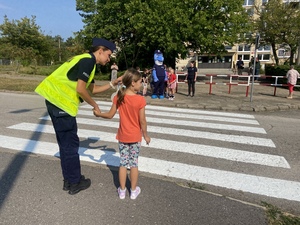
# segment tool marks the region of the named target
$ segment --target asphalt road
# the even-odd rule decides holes
[[[116,163],[118,159],[115,153],[117,144],[103,136],[99,140],[95,136],[97,130],[114,134],[115,128],[109,123],[105,126],[105,121],[100,121],[103,127],[94,127],[88,137],[81,137],[81,147],[86,148],[82,153],[83,174],[92,179],[92,187],[72,197],[62,190],[62,180],[56,148],[53,153],[45,153],[42,144],[50,142],[55,146],[55,136],[44,127],[52,123],[43,117],[47,116],[43,100],[37,96],[11,93],[0,93],[2,107],[1,114],[0,177],[0,224],[173,224],[267,224],[264,209],[260,206],[261,200],[275,205],[286,211],[300,215],[299,201],[282,194],[290,191],[286,189],[269,190],[274,196],[255,193],[255,188],[243,191],[242,183],[247,181],[241,180],[241,190],[211,183],[195,182],[192,177],[198,177],[198,168],[204,170],[209,167],[207,177],[213,176],[213,170],[224,174],[230,171],[232,176],[224,177],[224,184],[237,174],[241,174],[245,177],[256,178],[264,184],[269,177],[271,182],[277,179],[295,183],[297,188],[300,180],[298,174],[299,168],[298,139],[297,126],[299,122],[298,111],[249,113],[245,114],[251,117],[250,121],[258,121],[258,125],[241,125],[247,129],[256,128],[259,132],[262,128],[266,133],[255,133],[255,131],[222,129],[234,121],[234,114],[231,115],[232,121],[212,122],[205,115],[189,120],[196,125],[176,125],[176,116],[166,112],[158,121],[148,120],[149,125],[155,129],[162,124],[162,131],[149,131],[154,140],[165,140],[178,145],[182,143],[192,150],[192,144],[199,145],[204,142],[209,146],[232,149],[242,149],[244,153],[250,152],[268,155],[268,160],[275,156],[285,159],[289,167],[264,165],[258,162],[252,163],[243,162],[236,159],[229,159],[212,156],[161,150],[154,144],[143,151],[141,157],[141,174],[139,182],[143,192],[135,202],[127,198],[123,201],[119,200],[116,193],[117,182]],[[87,108],[82,108],[85,113],[80,115],[79,127],[85,131],[92,128],[88,122],[91,117]],[[204,135],[204,132],[213,133],[215,137],[229,134],[236,139],[225,141],[220,139],[201,137],[189,137],[190,134]],[[166,173],[163,169],[153,172],[153,166],[142,166],[153,161],[157,164],[157,168],[167,162],[172,162]],[[276,147],[264,146],[255,143],[263,138],[262,143],[273,142]],[[179,168],[177,177],[171,165],[183,165]],[[252,137],[251,143],[242,143],[244,136]],[[93,155],[99,149],[105,151],[106,155]],[[164,125],[166,119],[175,119],[172,124]],[[19,141],[24,141],[25,145],[18,150]],[[184,132],[172,135],[172,131],[177,132],[178,127]],[[210,126],[203,126],[203,121],[208,122]],[[31,149],[36,149],[31,153],[23,153]],[[216,123],[220,123],[221,128],[214,127]],[[162,148],[172,148],[170,143]],[[220,177],[218,173],[215,177],[216,183]],[[289,190],[297,194],[300,190]],[[30,126],[34,126],[34,131],[30,131]],[[42,133],[38,129],[46,129]],[[194,188],[188,188],[188,183]],[[156,107],[158,111],[163,109]]]

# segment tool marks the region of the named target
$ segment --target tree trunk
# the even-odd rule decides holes
[[[300,42],[299,44],[298,49],[297,53],[298,52],[297,56],[296,65],[300,65]]]
[[[276,47],[275,43],[271,43],[273,54],[273,55],[275,59],[276,65],[279,65],[279,61],[278,56],[276,50],[276,49],[275,45]]]
[[[291,49],[291,53],[289,61],[290,61],[289,64],[292,65],[293,65],[294,59],[294,53],[295,53],[294,49]]]

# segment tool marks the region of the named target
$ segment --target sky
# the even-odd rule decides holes
[[[10,21],[15,20],[19,20],[22,18],[27,17],[31,19],[31,16],[36,16],[36,23],[44,35],[56,36],[59,35],[65,40],[69,37],[74,37],[73,32],[76,32],[83,28],[83,23],[80,16],[78,11],[76,11],[76,0],[0,0],[0,24],[4,23],[4,16],[6,15]]]

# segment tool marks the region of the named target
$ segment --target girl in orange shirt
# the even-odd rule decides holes
[[[147,133],[147,125],[145,113],[146,99],[142,96],[137,94],[141,87],[142,83],[142,76],[138,71],[132,68],[126,71],[122,79],[123,87],[119,89],[118,93],[114,98],[110,111],[105,113],[100,113],[94,110],[94,115],[98,117],[107,118],[111,119],[115,115],[118,109],[120,118],[119,123],[119,127],[116,138],[119,142],[120,157],[119,178],[120,187],[118,188],[118,192],[120,199],[124,199],[126,195],[126,188],[127,168],[130,167],[130,177],[131,185],[130,198],[135,199],[141,193],[141,189],[137,186],[138,176],[138,158],[140,150],[142,138],[142,135],[148,145],[150,142],[150,138]]]

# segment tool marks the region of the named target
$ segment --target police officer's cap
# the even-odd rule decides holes
[[[116,45],[114,43],[102,38],[93,38],[92,43],[92,44],[94,47],[99,46],[103,46],[109,49],[113,52],[116,48]]]

